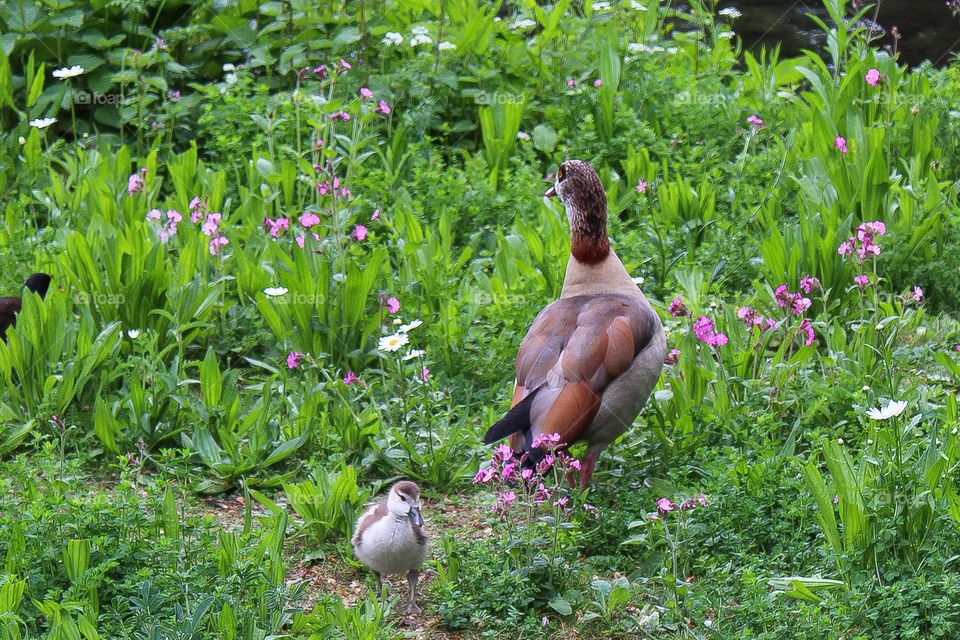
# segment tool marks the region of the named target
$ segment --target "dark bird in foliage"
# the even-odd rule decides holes
[[[607,199],[599,176],[588,163],[573,159],[560,164],[554,183],[545,196],[559,196],[565,207],[571,231],[571,251],[560,298],[540,311],[520,346],[516,362],[516,379],[510,411],[487,431],[484,441],[487,445],[507,436],[517,457],[522,457],[526,465],[534,465],[545,456],[542,447],[533,448],[532,443],[540,436],[559,433],[562,447],[584,441],[589,445],[581,464],[580,487],[588,485],[600,452],[630,427],[660,377],[667,346],[660,319],[610,246],[607,230]]]
[[[16,316],[22,308],[22,298],[19,296],[11,296],[9,297],[0,297],[0,338],[7,343],[6,333],[8,328],[16,326]],[[41,298],[45,297],[47,290],[52,279],[50,275],[43,273],[35,273],[28,277],[23,286],[29,291],[40,295]]]

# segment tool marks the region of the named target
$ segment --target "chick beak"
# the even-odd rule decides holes
[[[418,526],[423,525],[423,520],[421,516],[419,507],[415,506],[411,506],[409,513],[410,522],[414,525]]]
[[[544,194],[545,197],[555,197],[557,194],[555,188],[555,186],[551,186]]]

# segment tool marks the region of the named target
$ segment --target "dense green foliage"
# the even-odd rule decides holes
[[[689,3],[470,0],[13,2],[0,5],[0,244],[3,250],[2,292],[14,292],[33,270],[54,274],[47,297],[25,294],[18,325],[0,345],[0,559],[0,638],[377,638],[402,636],[388,607],[345,603],[288,576],[299,562],[330,558],[355,569],[347,539],[364,501],[398,476],[415,479],[434,503],[466,490],[492,535],[423,510],[433,535],[432,576],[420,598],[436,618],[424,637],[558,637],[955,638],[960,632],[960,526],[957,324],[960,217],[960,73],[957,66],[906,68],[857,25],[867,9],[827,0],[826,48],[794,58],[740,51],[735,13],[700,0]],[[556,470],[542,478],[551,497],[499,482],[497,491],[469,484],[479,468],[492,469],[480,437],[507,407],[517,346],[536,312],[559,294],[570,241],[562,207],[540,196],[559,162],[571,156],[592,162],[607,188],[612,243],[664,319],[671,354],[651,403],[632,430],[604,454],[590,494],[573,493]],[[243,496],[242,522],[230,526],[204,498],[224,494]]]

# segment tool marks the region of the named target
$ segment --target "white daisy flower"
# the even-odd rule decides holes
[[[383,45],[390,46],[396,46],[402,44],[404,40],[404,38],[402,34],[395,32],[387,32],[384,37],[381,41]]]
[[[513,30],[526,30],[536,26],[537,22],[534,20],[527,18],[521,18],[523,19],[518,19],[509,27]]]
[[[875,420],[886,420],[899,415],[904,411],[908,404],[906,401],[894,401],[890,400],[885,407],[872,408],[867,411],[867,416]]]
[[[84,73],[85,71],[83,67],[79,65],[74,65],[74,66],[57,69],[52,72],[53,77],[60,79],[66,79],[78,76]]]
[[[399,327],[398,331],[401,333],[407,333],[411,330],[416,328],[422,325],[422,320],[417,319],[407,324],[403,324]]]
[[[411,360],[415,358],[421,357],[425,354],[425,350],[411,350],[403,357],[403,361],[407,361]]]
[[[130,339],[135,339],[140,335],[141,331],[137,329],[131,329],[126,331],[127,334]]]
[[[410,46],[414,47],[418,46],[422,44],[432,44],[432,39],[428,35],[420,34],[416,34],[410,41]]]
[[[411,33],[418,35],[427,35],[429,32],[428,28],[422,25],[418,25],[411,28]]]
[[[528,141],[532,138],[531,137],[528,133],[522,131],[518,131],[516,138],[521,140]]]
[[[444,51],[455,50],[457,47],[457,45],[449,41],[441,41],[438,45],[438,51]]]
[[[719,40],[722,39],[731,39],[735,36],[734,32],[730,31],[725,31],[717,34],[716,38]]]
[[[41,129],[45,128],[56,122],[56,118],[43,118],[31,120],[28,125]]]
[[[404,333],[397,333],[393,335],[381,337],[378,344],[378,349],[383,352],[395,352],[405,345],[409,342],[408,336]]]
[[[630,9],[637,11],[647,11],[648,9],[646,6],[640,3],[635,0],[630,0]]]
[[[738,19],[742,14],[737,8],[733,7],[727,7],[720,10],[718,14],[732,19]]]
[[[593,3],[592,7],[594,11],[599,12],[609,11],[611,7],[610,3],[606,0],[602,0]]]
[[[270,297],[276,297],[284,295],[288,292],[288,288],[282,287],[268,287],[263,290],[264,294]]]
[[[628,52],[635,54],[646,53],[651,53],[652,49],[645,44],[641,43],[632,42],[627,44],[627,48]]]
[[[234,64],[230,63],[226,63],[222,65],[222,70],[225,72],[232,72],[236,71],[236,68]]]

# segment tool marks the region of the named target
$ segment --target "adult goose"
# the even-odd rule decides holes
[[[15,327],[16,323],[16,317],[22,307],[22,296],[11,296],[9,297],[0,297],[0,338],[3,342],[7,342],[6,332],[9,327]],[[23,286],[27,290],[40,295],[41,299],[45,296],[52,278],[50,275],[43,273],[35,273],[28,277]]]
[[[644,405],[660,375],[667,347],[660,319],[610,246],[606,228],[607,202],[604,188],[595,170],[585,161],[567,160],[557,169],[554,185],[544,195],[558,196],[565,207],[571,233],[571,251],[560,298],[541,310],[519,347],[511,410],[485,433],[486,445],[508,436],[517,457],[526,453],[527,464],[536,464],[544,455],[543,449],[531,447],[535,438],[558,432],[563,447],[584,441],[589,445],[581,464],[580,487],[587,487],[601,451],[630,427]]]

